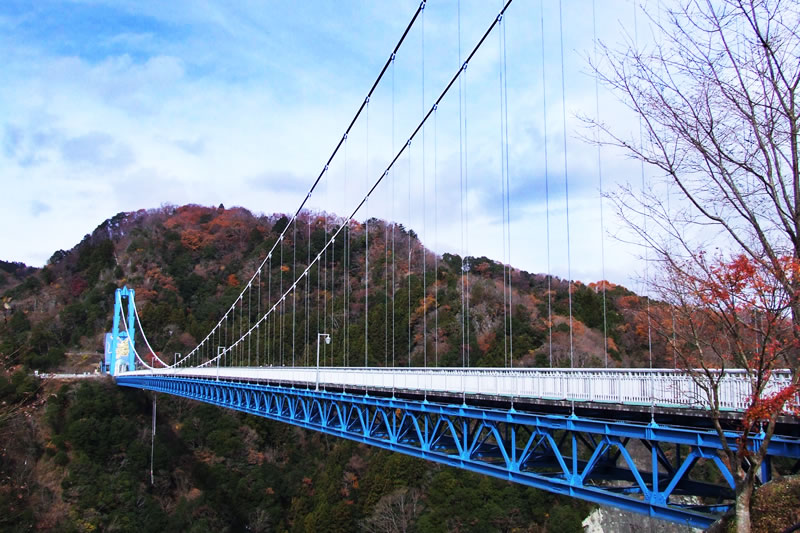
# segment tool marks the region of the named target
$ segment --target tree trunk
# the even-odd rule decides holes
[[[736,529],[737,533],[750,533],[751,529],[750,512],[750,506],[753,489],[753,485],[748,474],[743,481],[739,483],[736,489],[735,514],[736,524]]]

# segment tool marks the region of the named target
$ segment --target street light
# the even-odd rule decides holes
[[[320,342],[320,338],[323,337],[325,338],[325,343],[330,345],[331,339],[330,334],[324,333],[318,333],[317,343],[316,362],[316,386],[315,390],[319,391],[319,362]]]

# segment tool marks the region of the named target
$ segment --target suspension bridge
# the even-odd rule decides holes
[[[519,357],[525,341],[515,336],[511,227],[514,194],[525,186],[523,177],[511,176],[506,21],[515,8],[508,0],[463,49],[460,6],[458,13],[458,58],[448,76],[425,74],[425,1],[420,4],[316,179],[247,283],[216,324],[192,350],[166,361],[151,347],[139,317],[133,288],[116,289],[113,329],[107,338],[105,366],[119,385],[175,395],[255,415],[542,489],[671,521],[704,528],[731,507],[734,497],[734,478],[721,455],[723,440],[711,425],[702,384],[682,370],[651,368],[635,368],[609,368],[606,345],[603,368],[582,368],[574,362],[571,277],[569,270],[569,366],[558,367],[550,350],[550,368],[523,367]],[[502,314],[504,366],[496,369],[470,365],[476,326],[470,314],[478,304],[471,295],[470,230],[476,184],[470,185],[471,155],[485,148],[485,131],[468,130],[468,120],[479,112],[468,106],[467,92],[487,89],[467,68],[483,59],[482,71],[494,69],[495,164],[499,225],[503,251]],[[461,257],[454,289],[460,299],[457,330],[461,339],[440,339],[441,256],[424,250],[409,228],[420,226],[420,238],[441,248],[437,231],[441,211],[458,212]],[[395,70],[399,58],[411,55],[409,41],[418,33],[419,111],[402,109],[400,115],[419,117],[396,139]],[[748,404],[750,384],[745,371],[726,370],[720,382],[722,419],[728,440],[736,442],[736,426]],[[800,464],[800,426],[795,418],[782,416],[759,475],[762,483],[771,480],[776,463]],[[564,145],[563,171],[545,167],[546,181],[558,174],[564,187],[565,236],[568,258],[570,246],[569,191],[563,50],[563,16],[560,3],[557,15],[561,41],[561,111],[564,138],[544,141]],[[458,194],[444,194],[439,183],[445,159],[450,170],[457,169]],[[793,379],[789,371],[773,372],[766,393],[783,389]],[[347,213],[339,217],[310,215],[312,198],[324,211]],[[715,467],[718,476],[695,476],[700,464]],[[544,62],[546,15],[541,7],[541,53]],[[756,450],[761,444],[763,434],[738,444]],[[545,229],[549,264],[551,229],[549,217]],[[442,82],[431,97],[431,78]],[[491,46],[496,57],[487,60],[485,51]],[[545,90],[542,113],[548,113]],[[599,147],[597,175],[601,176]]]

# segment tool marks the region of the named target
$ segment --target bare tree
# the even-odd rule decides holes
[[[674,305],[673,316],[682,314],[671,344],[686,365],[703,363],[708,371],[690,372],[697,382],[709,387],[708,406],[718,421],[719,410],[715,390],[728,364],[747,368],[753,384],[750,411],[755,414],[775,365],[784,365],[794,370],[789,392],[797,390],[800,337],[800,278],[796,267],[800,262],[800,97],[800,4],[792,0],[678,0],[679,6],[647,13],[657,39],[652,44],[640,47],[632,42],[620,50],[602,46],[594,68],[598,75],[641,120],[641,137],[627,138],[603,124],[594,124],[607,135],[606,142],[620,147],[656,171],[668,190],[679,192],[679,201],[670,203],[658,181],[645,191],[628,186],[612,195],[621,216],[644,243],[653,250],[660,272],[652,288]],[[736,301],[721,293],[712,301],[701,296],[723,280],[736,261],[771,286],[758,287],[762,297],[773,294],[775,301]],[[737,459],[735,443],[722,442],[737,484],[736,514],[738,531],[750,531],[749,507],[756,465],[763,455]],[[782,346],[766,360],[763,345],[750,342],[769,332]],[[765,448],[783,404],[765,418]],[[728,251],[711,260],[703,253],[708,246],[722,246]],[[770,332],[759,331],[767,314],[770,318]],[[755,287],[750,285],[739,296],[753,295]],[[718,336],[713,346],[707,342],[712,331]]]
[[[419,490],[415,489],[401,488],[381,498],[376,505],[373,513],[362,522],[363,530],[370,533],[406,533],[412,530],[414,524],[422,509]]]
[[[251,512],[248,518],[248,530],[257,533],[267,533],[272,530],[272,520],[269,514],[269,512],[263,509],[256,509],[255,511]]]

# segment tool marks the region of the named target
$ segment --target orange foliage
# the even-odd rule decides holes
[[[414,314],[414,318],[421,317],[423,313],[430,312],[434,308],[435,304],[435,299],[433,295],[427,295],[424,299],[420,300],[419,306],[415,309]]]
[[[136,298],[137,302],[141,303],[147,301],[155,299],[158,295],[156,291],[150,289],[144,288],[136,288]]]
[[[619,352],[619,349],[616,343],[612,337],[607,337],[607,342],[608,350],[613,351]]]
[[[181,242],[183,246],[193,251],[195,251],[205,246],[209,239],[209,235],[203,232],[193,229],[189,229],[181,232]]]
[[[628,296],[623,296],[617,299],[616,303],[617,307],[623,310],[626,309],[631,309],[640,306],[640,298],[635,295],[626,295]]]
[[[788,408],[785,403],[797,397],[798,389],[796,383],[766,395],[765,386],[773,370],[792,358],[799,346],[798,335],[791,321],[791,308],[797,305],[798,295],[785,282],[797,279],[800,269],[800,263],[792,257],[779,258],[777,265],[758,262],[745,255],[739,255],[728,260],[720,255],[709,261],[702,252],[688,266],[684,265],[670,272],[673,290],[682,296],[681,304],[660,319],[662,323],[672,325],[674,334],[671,344],[683,367],[688,369],[737,367],[748,369],[754,377],[749,402],[742,425],[748,431],[784,410],[797,408],[796,398]]]
[[[488,352],[496,337],[496,334],[494,330],[491,330],[486,333],[477,337],[477,343],[480,350],[484,353]]]
[[[595,290],[595,292],[600,292],[605,288],[606,291],[610,291],[617,287],[617,285],[613,283],[606,280],[601,280],[597,282],[588,283],[588,288]]]
[[[251,447],[248,451],[248,455],[247,460],[249,464],[254,465],[262,465],[265,459],[265,454],[254,449]]]
[[[195,205],[185,205],[177,208],[172,216],[164,222],[164,226],[170,229],[178,227],[186,227],[197,226],[204,215],[216,213],[216,209]]]
[[[239,285],[239,281],[236,275],[234,274],[230,274],[227,279],[227,284],[231,287],[235,287]]]
[[[158,285],[163,289],[178,292],[174,282],[174,279],[170,276],[163,274],[157,266],[146,271],[145,276],[145,280],[146,282],[150,281],[150,286]]]
[[[698,274],[689,274],[685,280],[691,295],[697,298],[697,310],[692,316],[682,316],[683,320],[696,323],[704,318],[708,328],[715,329],[709,333],[715,336],[729,336],[733,341],[737,351],[747,355],[748,366],[754,370],[769,371],[780,356],[797,347],[797,343],[788,313],[790,307],[799,295],[787,293],[781,288],[782,278],[790,279],[798,277],[798,261],[792,258],[780,258],[781,265],[778,274],[742,254],[729,261],[717,259]]]
[[[797,385],[789,385],[772,394],[763,396],[755,399],[745,412],[744,421],[745,427],[752,427],[761,422],[768,422],[772,414],[779,412],[786,406],[788,411],[796,415],[800,413],[800,407],[797,403],[797,395],[800,389]]]
[[[642,338],[648,338],[648,332],[651,327],[648,323],[648,318],[646,312],[638,312],[633,316],[635,331],[636,335]]]
[[[473,266],[472,269],[475,272],[479,274],[486,274],[489,270],[489,263],[484,261]]]

